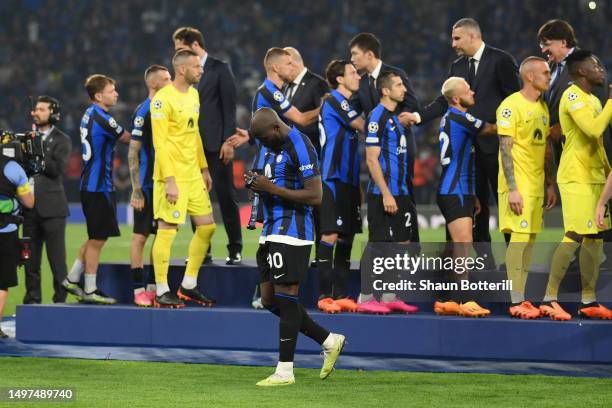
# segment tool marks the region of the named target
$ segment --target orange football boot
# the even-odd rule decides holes
[[[509,307],[509,314],[513,317],[524,319],[535,319],[541,317],[541,311],[537,308],[530,303],[532,302],[527,301],[523,301],[518,305]]]
[[[571,320],[571,315],[564,310],[557,301],[552,301],[547,304],[543,304],[538,307],[540,311],[542,316],[548,316],[551,320],[566,321]]]
[[[474,301],[468,301],[470,302],[462,303],[459,307],[461,316],[478,318],[483,317],[490,315],[490,310],[483,308]]]
[[[335,304],[333,299],[331,297],[327,297],[322,299],[318,301],[318,308],[323,312],[332,314],[341,312],[341,308],[340,306]]]

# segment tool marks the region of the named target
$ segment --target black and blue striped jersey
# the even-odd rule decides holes
[[[293,127],[290,132],[287,140],[278,151],[268,150],[264,158],[264,175],[277,185],[288,189],[297,190],[304,188],[304,182],[308,179],[320,175],[319,164],[315,149],[308,137]],[[264,223],[262,234],[266,241],[283,243],[291,245],[308,245],[313,243],[314,235],[313,206],[288,201],[277,196],[266,193],[261,193],[264,211]]]
[[[147,97],[136,109],[132,118],[131,139],[141,143],[141,148],[139,152],[139,178],[142,189],[152,190],[153,186],[154,150],[152,138],[150,107],[150,98]]]
[[[375,107],[369,115],[367,128],[366,147],[381,147],[379,161],[386,183],[393,196],[409,196],[408,179],[409,171],[408,166],[411,161],[408,156],[407,141],[403,127],[400,123],[398,117],[392,112],[386,109],[382,103]],[[382,194],[379,188],[374,181],[370,178],[367,191],[368,193],[378,195]]]
[[[252,115],[259,109],[265,107],[273,109],[285,123],[289,124],[284,115],[291,107],[291,103],[287,100],[282,92],[273,82],[266,78],[260,87],[258,88],[252,103]],[[268,149],[264,146],[256,139],[257,152],[252,167],[252,169],[259,172],[263,169],[263,161]]]
[[[80,123],[80,133],[82,148],[83,168],[80,181],[80,190],[91,192],[110,192],[114,190],[112,170],[113,168],[114,148],[117,141],[121,136],[124,130],[110,114],[96,104],[92,104],[85,112]]]
[[[359,186],[359,172],[361,157],[357,132],[350,125],[359,115],[350,105],[349,101],[337,90],[332,90],[329,96],[324,99],[319,117],[319,129],[321,148],[321,172],[323,181],[330,180],[337,180],[355,186]],[[335,184],[329,183],[332,189]]]
[[[485,123],[466,112],[462,112],[451,106],[441,120],[439,129],[440,155],[440,161],[442,169],[438,193],[444,195],[458,195],[462,200],[464,195],[475,195],[475,168],[474,137],[482,128]]]

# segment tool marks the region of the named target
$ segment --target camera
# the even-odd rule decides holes
[[[38,174],[44,170],[44,153],[42,143],[42,133],[37,131],[33,131],[18,133],[6,130],[0,130],[0,154],[5,157],[14,160],[23,167],[28,176],[32,176]]]

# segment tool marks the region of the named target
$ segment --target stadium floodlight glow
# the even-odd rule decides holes
[[[597,5],[596,1],[590,1],[588,4],[589,9],[591,10],[595,10],[597,6]]]

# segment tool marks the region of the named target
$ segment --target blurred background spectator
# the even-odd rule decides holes
[[[436,96],[455,55],[450,46],[451,25],[461,17],[473,17],[480,22],[485,42],[509,51],[519,62],[528,55],[540,55],[536,34],[540,25],[551,18],[564,18],[573,25],[583,48],[591,49],[601,57],[609,72],[612,65],[612,36],[608,33],[612,19],[612,4],[608,1],[573,0],[560,2],[479,0],[440,0],[424,4],[419,0],[356,0],[350,1],[328,0],[260,0],[241,3],[205,0],[131,0],[124,2],[93,0],[3,0],[0,5],[0,83],[2,98],[0,102],[0,128],[19,130],[30,129],[28,95],[49,94],[63,101],[63,127],[71,137],[76,148],[69,164],[66,181],[69,200],[78,202],[78,178],[80,170],[80,146],[78,126],[82,113],[89,102],[83,87],[84,78],[93,73],[104,73],[116,79],[120,100],[112,114],[126,127],[133,110],[146,94],[142,77],[145,68],[154,63],[169,66],[173,50],[171,35],[177,26],[191,25],[203,31],[207,50],[217,57],[229,62],[237,79],[238,97],[238,125],[245,127],[248,121],[252,96],[263,78],[262,58],[270,46],[293,46],[300,50],[307,66],[320,74],[330,59],[349,57],[347,43],[358,31],[374,32],[383,42],[383,61],[404,68],[412,81],[421,103],[428,103]],[[433,203],[437,181],[437,124],[418,129],[417,140],[419,147],[415,185],[418,204]],[[130,187],[121,171],[126,162],[126,149],[119,149],[119,162],[115,167],[119,199],[128,200]]]

